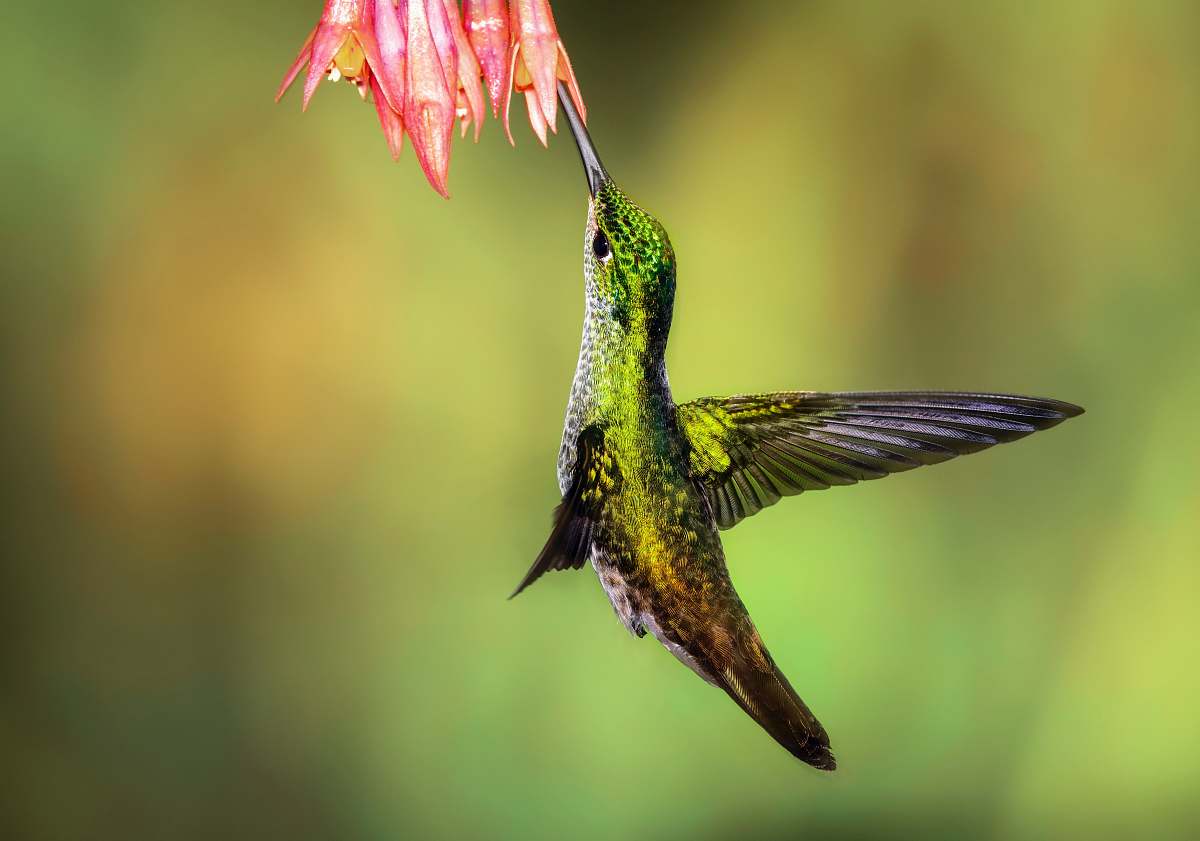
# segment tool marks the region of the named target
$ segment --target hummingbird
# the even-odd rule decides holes
[[[826,731],[772,658],[730,579],[719,533],[787,496],[875,479],[1012,441],[1083,413],[1081,407],[1057,400],[1005,394],[937,391],[853,392],[780,391],[674,402],[664,360],[676,289],[677,259],[664,226],[617,187],[601,162],[585,126],[560,81],[559,94],[585,170],[590,195],[584,237],[585,316],[582,343],[569,399],[556,470],[561,497],[547,542],[510,598],[517,595],[546,572],[592,565],[622,625],[639,639],[649,633],[702,679],[719,688],[793,756],[818,769],[833,771],[837,764]]]

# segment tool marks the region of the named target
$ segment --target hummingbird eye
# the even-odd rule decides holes
[[[611,249],[607,238],[603,231],[597,230],[592,241],[592,250],[597,259],[605,260],[611,256]]]

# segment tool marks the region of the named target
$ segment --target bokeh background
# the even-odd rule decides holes
[[[797,764],[733,706],[653,643],[624,633],[590,572],[551,574],[513,603],[504,599],[543,543],[557,495],[553,467],[580,334],[583,182],[568,138],[541,149],[521,119],[514,151],[490,121],[478,146],[455,146],[449,203],[426,187],[410,150],[393,166],[372,114],[346,86],[324,86],[303,118],[295,91],[274,107],[273,88],[319,11],[319,2],[67,3],[12,6],[2,37],[9,73],[2,130],[3,537],[0,733],[3,838],[577,839],[1195,837],[1200,826],[1198,413],[1200,409],[1200,7],[1190,2],[969,3],[555,3],[559,23],[591,110],[593,135],[613,175],[668,225],[680,259],[679,295],[668,365],[678,398],[764,389],[979,388],[1053,396],[1085,404],[1089,414],[1054,431],[934,469],[787,501],[725,535],[732,573],[775,656],[830,731],[843,769],[827,777]]]

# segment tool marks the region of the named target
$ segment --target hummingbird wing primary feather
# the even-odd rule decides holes
[[[554,524],[549,538],[527,573],[509,598],[513,598],[547,571],[582,567],[589,559],[593,541],[597,537],[604,501],[617,483],[617,472],[611,456],[605,449],[603,430],[597,426],[590,426],[580,431],[571,484],[554,514]]]
[[[689,464],[711,505],[719,526],[725,530],[788,495],[878,478],[1012,441],[1082,413],[1081,407],[1055,400],[1014,395],[958,392],[781,392],[699,399],[677,406],[677,423],[690,448]]]

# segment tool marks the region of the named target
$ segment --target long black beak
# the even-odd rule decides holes
[[[588,182],[589,191],[593,197],[610,178],[599,158],[586,127],[576,109],[564,81],[558,81],[558,96],[562,105],[578,148]]]

